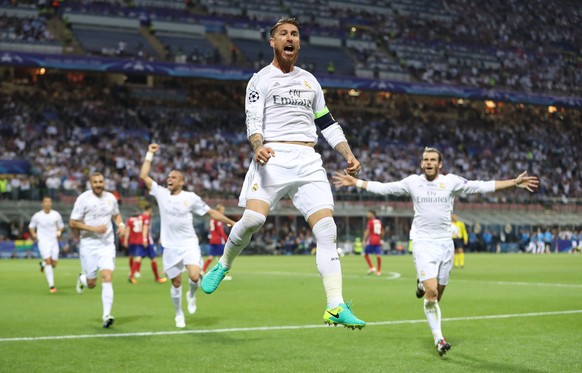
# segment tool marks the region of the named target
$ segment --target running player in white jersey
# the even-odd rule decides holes
[[[116,248],[114,242],[112,219],[117,226],[118,237],[124,237],[125,227],[119,209],[117,200],[113,194],[104,190],[104,176],[100,173],[93,173],[90,178],[91,190],[85,191],[76,199],[70,218],[70,228],[80,231],[80,258],[82,271],[77,280],[77,292],[81,294],[86,286],[91,289],[96,286],[98,272],[100,272],[102,282],[103,328],[110,328],[115,320],[111,313],[114,296],[112,284],[112,274],[115,268]]]
[[[386,195],[391,194],[411,196],[415,213],[410,233],[410,240],[412,240],[413,256],[419,281],[416,295],[420,298],[424,295],[424,312],[433,335],[437,351],[442,356],[452,347],[443,337],[441,329],[441,312],[438,304],[445,290],[453,263],[454,247],[452,239],[451,218],[455,196],[461,193],[486,193],[514,187],[524,188],[532,192],[538,185],[537,177],[529,176],[526,171],[514,179],[499,181],[470,181],[453,174],[439,174],[443,164],[441,153],[435,148],[424,148],[421,164],[423,175],[411,175],[399,181],[386,183],[359,180],[347,174],[336,173],[333,177],[336,187],[355,186],[377,194]]]
[[[202,290],[207,293],[213,293],[231,268],[235,259],[248,244],[252,235],[260,229],[269,213],[283,196],[289,196],[310,226],[317,241],[316,264],[322,277],[328,305],[322,317],[327,324],[341,324],[352,329],[365,327],[365,322],[355,317],[343,298],[341,266],[336,248],[337,228],[333,218],[334,203],[329,181],[320,155],[313,150],[318,139],[317,128],[319,128],[329,145],[342,155],[347,163],[346,172],[355,176],[360,169],[360,163],[353,154],[341,128],[327,109],[321,85],[312,74],[296,66],[300,45],[299,23],[293,18],[281,18],[270,30],[270,42],[274,55],[272,63],[253,75],[247,86],[246,99],[246,122],[247,136],[254,150],[254,156],[244,181],[238,205],[246,208],[241,219],[230,232],[223,255],[217,264],[203,277]]]
[[[54,276],[53,269],[56,268],[59,254],[59,245],[58,241],[64,228],[62,217],[60,213],[52,209],[52,199],[49,197],[44,197],[42,201],[42,209],[32,216],[29,226],[29,231],[33,239],[37,241],[39,252],[42,260],[40,263],[41,272],[44,272],[48,283],[50,293],[56,293],[57,289],[54,283]]]
[[[150,192],[157,200],[161,219],[161,243],[164,248],[163,255],[163,261],[164,273],[172,280],[171,297],[175,310],[175,317],[176,327],[181,328],[186,327],[184,314],[182,308],[182,272],[185,266],[189,276],[189,290],[186,294],[188,311],[193,315],[196,311],[196,298],[195,294],[199,286],[202,263],[202,257],[198,238],[193,226],[193,213],[202,216],[208,214],[211,218],[233,226],[235,222],[220,212],[209,207],[197,194],[182,190],[185,182],[184,174],[177,170],[172,170],[167,177],[167,188],[158,185],[149,175],[154,154],[161,148],[158,144],[150,144],[140,172],[140,177]]]

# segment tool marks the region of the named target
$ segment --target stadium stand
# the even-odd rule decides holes
[[[304,44],[306,49],[324,47],[329,49],[320,49],[318,55],[310,56],[308,51],[303,57],[315,60],[306,62],[325,73],[329,61],[319,61],[325,52],[334,57],[335,74],[407,81],[416,80],[431,83],[439,83],[486,88],[506,88],[517,91],[580,95],[582,79],[581,59],[579,46],[582,42],[577,27],[581,20],[581,12],[575,1],[552,2],[547,0],[536,0],[525,3],[515,0],[493,0],[483,7],[460,0],[444,1],[409,0],[387,1],[342,1],[326,0],[315,3],[311,1],[248,1],[233,7],[232,2],[203,0],[197,2],[165,1],[136,1],[130,6],[121,1],[106,2],[88,1],[65,1],[59,11],[69,20],[100,18],[99,25],[107,25],[100,16],[113,17],[118,25],[128,23],[149,27],[153,31],[196,33],[202,37],[208,31],[225,34],[230,27],[250,33],[254,30],[258,40],[266,41],[266,33],[272,23],[282,15],[298,16],[303,25]],[[29,5],[15,7],[5,0],[0,11],[18,13],[18,17],[28,17],[34,8]],[[255,53],[248,58],[234,61],[242,66],[254,66],[257,58]],[[222,62],[231,63],[233,59],[227,55],[230,45],[223,47],[214,44],[222,53]],[[235,40],[245,36],[227,34]],[[168,53],[168,58],[173,61],[176,53]]]
[[[190,64],[225,63],[257,70],[272,59],[267,35],[271,24],[282,15],[297,15],[304,26],[299,65],[323,77],[330,75],[328,67],[332,62],[334,77],[358,77],[576,96],[582,93],[580,11],[575,2],[493,0],[477,13],[475,4],[461,0],[441,1],[413,0],[379,1],[248,1],[235,8],[231,2],[203,0],[197,2],[136,0],[130,8],[122,1],[64,1],[57,15],[34,8],[35,2],[0,2],[0,49],[52,53],[68,53],[51,31],[57,22],[68,27],[84,53],[129,58],[163,59]],[[161,156],[152,174],[161,183],[173,163],[192,175],[188,186],[214,201],[222,201],[232,210],[252,152],[244,136],[244,82],[230,82],[157,78],[145,85],[135,86],[108,75],[61,72],[32,76],[25,84],[18,74],[7,74],[0,87],[0,154],[7,163],[24,162],[33,172],[9,178],[7,190],[1,191],[0,221],[6,224],[27,219],[41,195],[51,194],[67,214],[68,203],[86,187],[87,175],[95,169],[105,172],[109,189],[118,191],[128,212],[135,210],[144,194],[136,173],[147,142],[157,140],[175,157]],[[499,228],[500,224],[523,224],[528,226],[581,225],[580,151],[582,118],[579,110],[492,102],[490,108],[481,101],[403,96],[388,92],[371,92],[327,89],[327,101],[364,166],[362,176],[388,182],[418,171],[418,154],[425,145],[437,146],[445,153],[445,169],[472,179],[504,178],[526,169],[541,177],[541,190],[532,196],[521,193],[460,197],[458,206],[466,222]],[[382,216],[410,218],[410,203],[395,198],[379,200],[351,189],[337,193],[339,224],[349,231],[349,216],[364,215],[368,207],[383,204]],[[324,144],[319,145],[327,169],[331,172],[342,168],[342,159]],[[292,210],[283,202],[280,216]]]
[[[76,24],[73,28],[73,34],[87,52],[96,55],[113,55],[122,57],[127,56],[140,56],[143,58],[156,55],[156,51],[150,46],[145,38],[136,30],[108,29],[78,26]]]

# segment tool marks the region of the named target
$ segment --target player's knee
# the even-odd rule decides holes
[[[245,210],[241,218],[237,224],[242,224],[243,228],[248,232],[253,234],[259,230],[265,222],[266,218],[264,215],[251,210]]]
[[[181,276],[179,276],[173,279],[172,280],[172,284],[174,288],[178,288],[182,285],[182,281]]]
[[[313,228],[313,233],[315,238],[317,242],[335,242],[337,235],[337,227],[333,218],[331,217],[325,217],[315,224]]]
[[[425,291],[425,298],[429,300],[437,300],[438,298],[438,289],[434,288],[426,288]]]

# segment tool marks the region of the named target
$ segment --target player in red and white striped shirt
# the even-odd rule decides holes
[[[211,218],[209,224],[209,236],[208,234],[210,249],[209,256],[205,261],[203,267],[203,272],[206,272],[207,268],[212,262],[214,258],[222,256],[224,252],[224,248],[226,241],[228,237],[224,230],[224,225],[221,221],[217,220]],[[224,215],[225,209],[224,205],[218,204],[215,209]]]
[[[153,212],[152,208],[149,204],[144,206],[142,214],[128,218],[126,233],[124,240],[125,246],[128,247],[129,255],[134,258],[131,262],[129,281],[134,284],[138,283],[136,279],[136,274],[140,272],[142,257],[149,257],[151,261],[151,265],[155,278],[155,282],[164,283],[168,280],[164,277],[160,277],[159,274],[156,259],[156,254],[153,240],[150,233],[151,219]]]
[[[367,227],[364,233],[362,241],[366,243],[365,250],[365,255],[364,257],[369,267],[368,274],[376,273],[379,277],[381,274],[381,262],[382,260],[381,255],[383,251],[382,248],[382,240],[385,232],[381,220],[377,218],[374,210],[369,210],[367,216],[368,218]],[[372,254],[376,255],[377,265],[378,266],[374,267],[370,258]]]

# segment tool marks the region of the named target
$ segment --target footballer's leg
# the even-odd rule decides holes
[[[248,202],[242,217],[232,228],[225,246],[224,253],[217,264],[203,277],[201,287],[205,293],[210,294],[214,292],[228,273],[235,259],[248,244],[253,234],[260,229],[266,220],[266,216],[269,210],[270,205],[263,201],[253,200]]]
[[[175,312],[175,319],[176,327],[181,328],[185,328],[185,319],[184,314],[182,308],[182,292],[181,279],[181,275],[179,275],[171,279],[172,285],[170,291],[172,302],[174,306]]]
[[[101,271],[102,289],[102,294],[103,316],[103,327],[108,328],[112,326],[114,322],[114,318],[111,315],[111,311],[113,303],[114,297],[114,293],[112,285],[112,269],[104,269]]]
[[[157,263],[156,259],[156,255],[155,246],[152,244],[148,246],[148,254],[149,258],[150,258],[152,271],[154,275],[155,281],[159,283],[164,283],[168,280],[167,279],[166,277],[160,277]]]
[[[450,344],[447,348],[443,343],[442,347],[441,345],[444,340],[441,327],[441,312],[438,301],[439,298],[437,281],[436,278],[431,278],[423,281],[423,284],[426,290],[424,302],[424,312],[433,335],[434,341],[438,351],[441,355],[450,349]]]
[[[207,259],[205,261],[203,265],[203,269],[202,269],[204,273],[206,273],[210,264],[211,264],[215,256],[209,255]]]
[[[464,268],[465,261],[464,250],[465,249],[461,248],[459,250],[459,264],[461,268]]]
[[[200,284],[200,274],[201,268],[196,265],[186,265],[189,277],[189,289],[186,295],[188,311],[190,314],[194,314],[197,308],[196,301],[196,292]]]
[[[381,274],[382,260],[381,255],[379,252],[376,256],[377,264],[377,270],[376,275],[380,276]]]
[[[182,260],[173,266],[165,269],[166,274],[171,280],[171,285],[170,292],[172,303],[174,307],[175,313],[175,323],[176,327],[180,328],[184,328],[186,326],[185,321],[185,317],[182,308],[182,271],[184,267],[183,261]]]
[[[335,325],[340,324],[352,329],[356,328],[361,329],[367,324],[364,321],[357,318],[352,312],[349,305],[344,303],[342,291],[342,277],[341,266],[336,248],[337,227],[332,216],[332,211],[329,209],[322,209],[312,214],[306,219],[312,228],[313,234],[317,242],[316,257],[316,262],[319,273],[321,274],[328,304],[323,316],[324,322],[331,325]]]
[[[424,296],[423,309],[438,352],[441,356],[450,349],[450,344],[446,343],[443,336],[441,326],[441,313],[439,302],[448,280],[454,258],[454,247],[452,241],[439,242],[421,241],[414,240],[412,244],[413,246],[413,256],[419,280],[423,286],[417,285],[417,297],[422,293],[421,288],[424,288]],[[445,260],[441,260],[444,256]]]
[[[173,303],[175,311],[175,323],[176,327],[180,328],[184,328],[186,326],[185,321],[185,317],[182,308],[182,295],[181,276],[172,279],[171,294],[172,303]]]
[[[370,274],[374,273],[376,270],[376,269],[373,265],[368,252],[368,245],[366,248],[366,251],[364,255],[364,258],[369,268],[367,273]]]
[[[54,285],[54,274],[53,269],[52,260],[49,256],[43,260],[44,264],[44,271],[47,282],[49,287],[49,291],[52,293],[56,293],[56,289]]]

